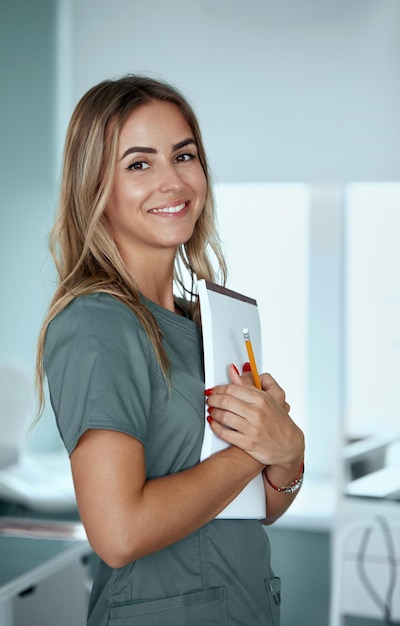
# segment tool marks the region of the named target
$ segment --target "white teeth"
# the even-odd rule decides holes
[[[176,213],[180,211],[185,207],[185,202],[181,204],[173,207],[165,207],[158,209],[152,209],[148,212],[153,213],[169,213],[171,214]]]

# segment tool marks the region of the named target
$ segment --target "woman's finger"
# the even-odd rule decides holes
[[[290,409],[290,407],[286,400],[285,392],[271,375],[267,373],[263,373],[260,378],[261,383],[263,390],[267,392],[274,400],[288,412]]]

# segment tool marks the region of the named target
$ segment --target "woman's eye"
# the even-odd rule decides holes
[[[147,169],[149,166],[149,164],[144,161],[136,161],[128,166],[127,169],[130,170],[139,170],[139,171]]]
[[[182,153],[176,157],[176,161],[179,162],[186,162],[191,160],[195,158],[195,155],[191,153]]]

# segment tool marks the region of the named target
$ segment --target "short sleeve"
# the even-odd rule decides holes
[[[104,429],[120,431],[135,437],[145,445],[151,401],[149,370],[152,358],[149,342],[142,326],[132,311],[118,300],[105,294],[95,294],[77,298],[52,320],[47,330],[44,355],[44,367],[48,383],[51,403],[55,414],[59,431],[69,455],[73,451],[81,435],[88,429]]]

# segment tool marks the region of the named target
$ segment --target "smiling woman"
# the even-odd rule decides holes
[[[170,86],[138,75],[101,83],[85,94],[75,109],[67,134],[59,213],[52,235],[52,248],[60,280],[42,329],[38,351],[38,382],[41,395],[45,370],[60,435],[69,454],[79,510],[89,541],[101,559],[92,590],[88,619],[89,626],[169,626],[240,625],[279,626],[280,582],[271,569],[269,542],[260,519],[214,519],[254,477],[263,472],[268,524],[284,513],[296,495],[285,489],[303,469],[304,437],[289,415],[285,394],[269,373],[260,375],[261,389],[255,387],[244,363],[242,375],[234,366],[229,367],[230,383],[205,392],[202,348],[196,280],[216,280],[209,254],[212,250],[219,263],[220,281],[225,281],[225,265],[214,223],[214,210],[206,157],[196,118],[188,103]],[[205,401],[208,405],[209,427],[231,445],[199,462],[205,424]],[[182,266],[188,275],[192,289],[184,289]]]
[[[153,101],[134,110],[125,122],[120,135],[113,185],[105,213],[110,231],[127,266],[137,278],[140,291],[149,298],[167,307],[171,305],[158,290],[159,286],[150,278],[156,269],[164,288],[169,284],[168,277],[161,276],[162,267],[168,271],[174,262],[176,247],[190,239],[205,202],[207,191],[207,180],[198,155],[198,150],[191,128],[175,104]]]

